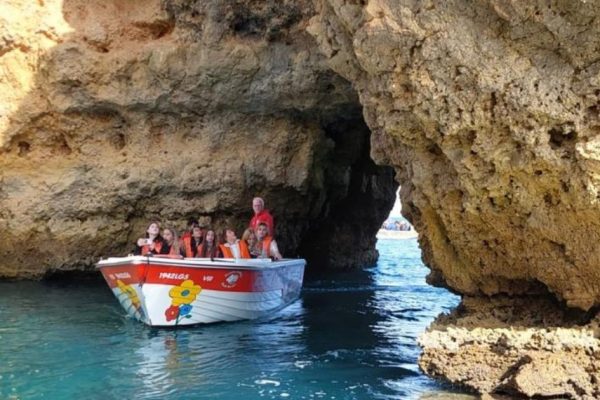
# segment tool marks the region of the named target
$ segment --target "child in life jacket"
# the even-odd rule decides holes
[[[258,244],[257,242],[257,246],[260,251],[258,258],[271,258],[275,260],[281,260],[282,256],[279,250],[276,242],[269,234],[267,224],[263,223],[259,223],[256,233]]]
[[[203,229],[199,226],[194,226],[192,229],[192,234],[189,236],[181,238],[180,242],[180,246],[182,249],[182,254],[186,257],[197,257],[198,248],[202,244],[203,240]]]
[[[163,231],[163,244],[159,254],[165,255],[176,256],[182,256],[182,250],[180,247],[179,241],[177,233],[174,229],[170,228],[165,228]]]
[[[257,258],[261,254],[261,250],[257,246],[257,237],[252,228],[247,228],[243,233],[241,241],[245,242],[249,252],[251,258]]]
[[[137,255],[160,254],[164,243],[164,241],[160,234],[160,226],[158,222],[154,221],[148,225],[145,236],[144,238],[141,238],[136,241],[136,246],[134,250],[134,254]]]
[[[238,240],[236,236],[234,231],[230,229],[225,229],[223,235],[223,239],[224,243],[219,246],[224,258],[237,258],[235,259],[244,258],[251,258],[248,248],[245,242]]]

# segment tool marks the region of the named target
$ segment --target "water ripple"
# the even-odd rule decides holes
[[[421,374],[416,364],[419,352],[415,339],[437,314],[454,306],[458,299],[447,292],[424,284],[427,269],[422,266],[416,240],[396,241],[386,240],[378,244],[381,257],[377,267],[362,271],[318,277],[306,283],[300,300],[273,316],[262,320],[204,326],[177,330],[150,329],[126,317],[110,291],[100,281],[80,283],[32,282],[0,283],[0,399],[177,399],[184,398],[247,399],[415,399],[444,389]]]

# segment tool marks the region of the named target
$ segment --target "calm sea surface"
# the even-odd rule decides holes
[[[100,279],[81,282],[0,282],[0,399],[354,399],[463,399],[420,373],[416,364],[419,352],[415,339],[436,315],[455,306],[459,299],[448,292],[425,284],[426,269],[422,264],[416,239],[404,240],[380,240],[378,244],[381,256],[376,267],[364,271],[307,280],[300,300],[267,320],[211,325],[178,330],[153,330],[127,318],[110,291]]]

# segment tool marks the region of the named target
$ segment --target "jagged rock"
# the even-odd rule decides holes
[[[432,269],[429,281],[469,296],[453,315],[440,318],[422,338],[424,371],[483,392],[502,392],[533,396],[598,397],[598,327],[591,315],[600,304],[600,232],[600,147],[599,10],[595,1],[391,1],[301,0],[154,1],[10,0],[0,3],[0,227],[2,231],[0,276],[39,276],[51,269],[87,268],[99,255],[124,253],[151,217],[180,226],[187,216],[199,214],[214,225],[244,227],[253,195],[263,195],[275,214],[281,241],[289,255],[301,254],[339,266],[364,265],[375,261],[374,234],[390,207],[395,187],[390,169],[373,165],[368,153],[381,165],[392,165],[402,186],[403,213],[417,226],[426,264]],[[589,315],[566,307],[591,310]]]
[[[600,247],[596,246],[600,230],[600,209],[597,196],[600,171],[598,143],[600,81],[598,77],[597,48],[600,43],[597,2],[576,1],[528,1],[492,0],[474,3],[466,0],[437,1],[371,1],[317,0],[317,13],[309,27],[333,69],[352,82],[358,91],[367,122],[372,131],[372,155],[377,162],[395,166],[402,188],[403,210],[420,232],[424,258],[431,270],[430,281],[469,295],[524,294],[546,288],[573,307],[588,309],[600,303],[600,273]]]
[[[600,230],[599,181],[600,100],[598,3],[585,1],[534,1],[492,0],[477,2],[463,0],[437,1],[373,1],[319,0],[309,28],[333,69],[352,82],[357,91],[372,134],[372,155],[377,162],[394,166],[400,183],[404,214],[417,226],[426,264],[432,269],[428,282],[471,296],[529,296],[534,310],[537,297],[551,294],[568,306],[590,311],[600,305],[600,249],[597,245]],[[467,329],[450,324],[442,330],[435,327],[421,339],[425,350],[420,364],[427,373],[486,392],[506,390],[528,395],[591,398],[599,395],[594,364],[597,360],[597,341],[590,327],[572,328],[559,319],[551,331],[544,330],[548,318],[565,311],[565,304],[554,303],[540,310],[539,320],[523,329],[493,326],[484,329],[485,318],[476,320],[479,328]],[[538,372],[546,372],[539,382],[534,379]],[[506,312],[519,307],[512,304]]]
[[[446,379],[482,393],[494,392],[532,397],[595,399],[600,393],[599,378],[600,344],[594,322],[586,312],[564,309],[549,296],[518,298],[495,297],[491,299],[466,297],[458,308],[448,315],[441,315],[420,338],[420,343],[424,350],[419,362],[422,369],[431,376]]]
[[[304,26],[315,11],[309,1],[224,1],[153,1],[11,0],[0,3],[0,226],[2,232],[0,277],[36,277],[55,269],[87,268],[101,256],[127,253],[150,219],[157,218],[167,224],[183,227],[188,216],[200,216],[218,228],[233,226],[241,232],[251,215],[251,198],[261,194],[276,217],[278,237],[287,256],[306,255],[314,268],[318,261],[336,267],[354,267],[375,262],[375,233],[391,207],[396,187],[391,169],[375,166],[369,156],[369,131],[362,118],[357,96],[348,82],[330,70]],[[318,250],[312,243],[318,237]]]

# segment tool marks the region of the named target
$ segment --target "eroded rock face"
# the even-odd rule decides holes
[[[216,227],[233,226],[240,230],[250,216],[250,199],[261,194],[276,215],[279,238],[288,255],[302,254],[340,266],[364,265],[375,261],[374,234],[390,207],[395,187],[390,169],[373,165],[368,152],[382,165],[392,165],[402,186],[403,213],[417,226],[426,262],[432,270],[429,281],[469,296],[453,315],[440,318],[421,339],[425,350],[420,364],[426,372],[483,392],[598,398],[598,332],[593,314],[600,301],[599,197],[600,123],[599,10],[594,1],[409,1],[374,0],[254,1],[157,1],[10,0],[0,3],[0,227],[2,231],[0,276],[40,276],[51,268],[66,269],[89,265],[100,255],[124,253],[152,217],[181,227],[186,217],[199,215]],[[586,312],[569,310],[558,300]]]
[[[600,86],[598,2],[577,1],[513,1],[509,0],[467,1],[316,0],[317,13],[308,27],[334,70],[352,82],[358,92],[372,136],[372,155],[377,162],[395,167],[402,189],[403,212],[417,227],[425,261],[432,270],[428,281],[479,300],[469,313],[480,317],[500,307],[515,314],[485,327],[486,321],[475,316],[473,326],[465,328],[462,319],[443,320],[433,325],[421,340],[424,350],[421,365],[425,373],[459,383],[481,392],[506,392],[529,396],[563,396],[577,398],[598,398],[598,334],[589,324],[600,301],[599,197],[600,159]],[[567,307],[591,311],[574,327],[568,316],[579,313]],[[528,309],[554,321],[520,318],[518,313]],[[498,306],[497,295],[521,298]],[[565,303],[547,300],[548,295]]]
[[[473,3],[465,0],[438,1],[371,1],[317,0],[317,13],[308,30],[316,37],[332,68],[352,82],[358,91],[372,135],[372,155],[379,163],[395,165],[401,185],[404,210],[420,232],[425,261],[432,269],[430,281],[469,295],[520,294],[536,292],[545,287],[572,307],[587,309],[600,304],[600,247],[596,245],[600,237],[599,179],[600,175],[599,125],[600,67],[597,61],[600,43],[597,2],[576,1],[528,1],[492,0]]]
[[[449,315],[440,316],[419,339],[424,351],[419,362],[422,369],[431,376],[445,379],[483,393],[495,392],[532,397],[596,399],[600,396],[600,371],[598,367],[600,359],[600,342],[598,338],[598,319],[590,321],[588,314],[581,312],[570,312],[563,309],[552,299],[546,296],[529,296],[525,298],[513,298],[499,297],[491,299],[465,298],[460,306]]]
[[[117,1],[47,0],[38,2],[11,0],[0,4],[0,228],[2,232],[0,277],[37,277],[52,269],[86,268],[101,255],[128,253],[133,240],[142,234],[149,219],[158,218],[165,224],[183,227],[188,216],[200,216],[217,228],[233,226],[241,232],[251,215],[251,198],[261,194],[276,217],[278,238],[287,255],[296,256],[308,236],[321,236],[321,253],[305,251],[336,267],[353,267],[375,262],[374,234],[392,204],[396,186],[391,169],[376,167],[369,157],[369,131],[362,118],[358,98],[348,82],[330,70],[304,27],[315,9],[309,1],[219,1]],[[346,236],[349,226],[364,231],[364,236]],[[354,198],[364,209],[354,213]],[[323,229],[333,230],[333,236],[321,235]],[[347,215],[340,224],[338,213]]]

